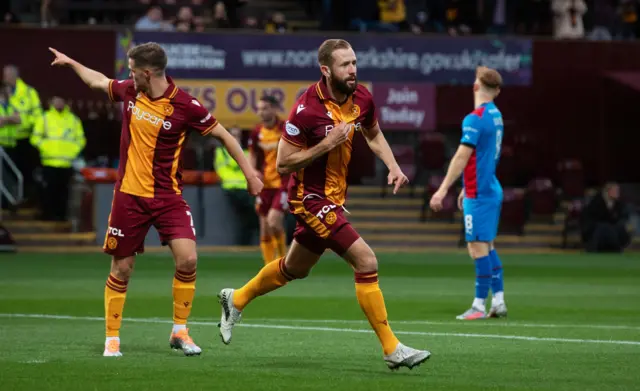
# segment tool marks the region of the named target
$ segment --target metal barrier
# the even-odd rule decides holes
[[[0,207],[2,207],[2,202],[6,199],[11,205],[15,205],[21,202],[23,197],[24,177],[13,161],[4,149],[5,148],[0,147]],[[7,175],[5,175],[5,166],[15,177],[15,186],[8,186]],[[12,193],[11,189],[15,190]],[[0,220],[2,218],[0,213]]]

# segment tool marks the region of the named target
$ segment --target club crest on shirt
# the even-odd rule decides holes
[[[167,105],[163,105],[163,111],[165,115],[165,117],[168,117],[172,115],[174,111],[174,107],[172,105],[168,104]]]
[[[351,109],[351,113],[356,119],[360,114],[360,109],[359,105],[355,104],[354,104]]]

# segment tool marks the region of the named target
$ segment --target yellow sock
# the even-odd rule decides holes
[[[287,249],[286,242],[286,235],[284,232],[280,232],[273,237],[273,244],[275,248],[277,253],[277,257],[284,257],[286,254]]]
[[[263,256],[263,260],[265,265],[273,261],[275,257],[275,247],[271,236],[262,236],[261,239],[260,246]]]
[[[373,273],[356,273],[355,280],[356,294],[359,304],[369,321],[380,341],[385,355],[393,352],[396,348],[399,341],[396,337],[388,324],[387,313],[382,292],[379,287],[377,271]]]
[[[106,337],[119,337],[119,331],[121,326],[123,311],[126,296],[127,284],[129,283],[118,279],[110,273],[106,283],[104,297],[106,332]]]
[[[265,294],[283,286],[295,278],[286,271],[284,264],[284,258],[281,258],[265,265],[256,276],[241,288],[234,291],[233,296],[233,304],[241,312],[248,303],[257,297]]]
[[[190,314],[195,293],[196,272],[187,273],[176,270],[173,281],[173,314],[174,324],[183,325],[187,323],[187,319]]]

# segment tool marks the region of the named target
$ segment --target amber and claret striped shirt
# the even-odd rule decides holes
[[[309,87],[298,99],[291,111],[281,139],[302,149],[310,148],[320,143],[336,125],[343,121],[351,127],[348,140],[314,161],[308,166],[292,174],[289,186],[288,201],[295,210],[302,207],[302,201],[309,195],[316,195],[327,199],[338,206],[343,206],[346,197],[348,166],[351,159],[354,133],[373,128],[377,123],[377,111],[371,94],[364,85],[358,85],[355,91],[344,103],[340,104],[330,97],[325,78]]]
[[[115,102],[123,102],[123,115],[120,145],[120,161],[115,189],[128,194],[148,198],[162,198],[182,194],[182,153],[189,130],[195,130],[204,135],[209,134],[219,122],[202,105],[199,101],[176,86],[171,78],[167,77],[170,86],[160,98],[152,99],[142,92],[136,92],[133,80],[110,80],[108,92],[110,99]]]
[[[273,127],[268,127],[262,124],[256,126],[249,139],[249,148],[256,158],[257,162],[257,168],[263,175],[264,189],[277,189],[286,187],[285,181],[288,177],[281,177],[277,170],[277,154],[278,146],[284,127],[284,122],[278,118]]]

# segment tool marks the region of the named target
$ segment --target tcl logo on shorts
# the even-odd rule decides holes
[[[322,207],[322,208],[316,215],[316,217],[322,220],[323,219],[324,219],[327,214],[331,211],[336,208],[336,205],[330,204],[331,205],[326,205]]]
[[[132,115],[139,120],[143,120],[148,122],[154,125],[160,125],[166,130],[170,130],[172,126],[171,122],[165,121],[161,118],[151,114],[135,106],[135,103],[132,101],[128,101],[128,111],[131,111]]]
[[[121,237],[125,237],[124,236],[122,232],[121,229],[116,228],[112,227],[108,227],[108,233],[113,236]]]

